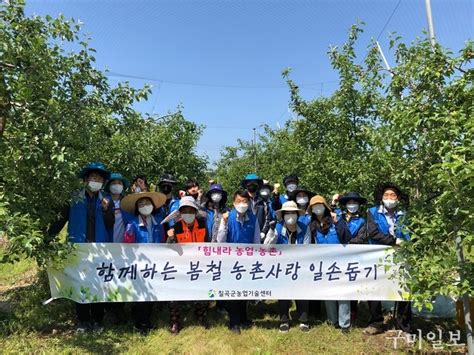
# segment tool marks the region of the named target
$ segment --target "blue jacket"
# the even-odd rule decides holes
[[[87,210],[87,201],[84,188],[75,195],[70,205],[68,225],[68,241],[76,243],[83,243],[87,242],[86,236]],[[104,221],[102,204],[101,202],[104,197],[102,193],[99,192],[95,201],[95,242],[99,243],[112,242],[113,234],[113,230],[107,229]],[[112,201],[109,202],[113,205]]]
[[[383,204],[378,206],[375,206],[369,209],[367,224],[367,226],[369,237],[369,244],[384,244],[389,245],[394,244],[396,238],[407,240],[410,240],[410,235],[406,229],[406,227],[403,223],[403,217],[405,213],[401,211],[396,211],[394,216],[395,220],[395,236],[390,236],[390,227],[384,212]]]
[[[298,217],[298,222],[304,223],[308,227],[311,221],[311,215],[307,213],[304,214]]]
[[[275,232],[277,235],[277,244],[289,244],[290,242],[288,236],[287,230],[284,225],[284,221],[281,221],[276,224],[275,228]],[[308,238],[309,240],[305,241],[305,236],[307,231],[308,225],[304,223],[298,221],[297,224],[297,229],[296,244],[308,244],[310,243],[310,238]]]
[[[207,213],[207,219],[206,217],[207,223],[207,225],[209,236],[212,236],[213,227],[214,227],[215,210],[210,208],[205,208],[205,212]],[[224,211],[225,212],[220,212],[223,213],[228,212],[228,208],[226,207]],[[217,228],[219,227],[218,225]]]
[[[355,244],[361,244],[365,243],[365,231],[364,227],[365,223],[365,218],[361,217],[358,215],[352,215],[348,222],[346,219],[346,214],[342,213],[336,224],[336,230],[339,237],[341,243],[344,244],[348,243]]]
[[[130,235],[134,237],[135,243],[160,243],[165,242],[165,235],[163,226],[160,224],[163,218],[161,213],[157,213],[152,215],[152,232],[150,236],[147,227],[143,224],[138,216],[134,216],[132,220],[126,225],[125,233]]]
[[[242,223],[237,220],[237,212],[235,208],[230,211],[228,219],[228,226],[227,237],[226,241],[229,243],[254,243],[256,231],[256,228],[258,228],[256,217],[249,209],[245,216],[245,221]]]
[[[326,235],[324,235],[318,228],[315,232],[314,237],[315,238],[316,244],[341,244],[334,224],[331,224],[331,225]]]
[[[283,205],[283,203],[287,202],[288,200],[289,202],[289,198],[287,194],[280,194],[279,196],[280,204]]]

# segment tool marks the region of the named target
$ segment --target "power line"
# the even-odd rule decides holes
[[[385,23],[382,29],[378,35],[377,38],[377,42],[381,36],[391,20],[398,8],[401,3],[402,0],[399,0],[392,12],[391,14]]]
[[[166,83],[166,84],[177,85],[200,86],[207,87],[230,88],[253,89],[285,89],[289,88],[285,85],[244,85],[224,84],[206,83],[188,82],[172,81],[155,78],[112,72],[109,71],[105,74],[110,77],[116,77],[132,79],[148,81],[157,82],[161,84]],[[322,85],[323,84],[338,83],[340,80],[332,80],[334,81],[319,82],[303,84],[297,86],[302,87],[308,89],[317,90],[308,86]]]

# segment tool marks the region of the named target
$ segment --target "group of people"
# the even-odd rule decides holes
[[[330,205],[325,198],[301,186],[298,176],[292,175],[283,178],[284,192],[279,193],[277,184],[273,186],[255,174],[246,175],[241,182],[241,189],[231,195],[232,201],[228,201],[229,195],[220,184],[211,181],[208,189],[204,194],[197,181],[187,181],[184,189],[177,198],[174,193],[178,183],[172,175],[164,174],[157,183],[157,191],[150,191],[145,176],[136,176],[131,184],[122,174],[108,171],[102,162],[89,163],[79,174],[84,182],[84,188],[74,194],[70,204],[64,207],[59,220],[51,226],[49,233],[55,236],[68,221],[68,241],[76,243],[96,242],[131,243],[199,243],[203,242],[269,244],[370,244],[397,245],[411,238],[403,222],[404,212],[401,207],[405,196],[397,185],[388,182],[380,185],[374,194],[375,205],[364,211],[367,200],[357,192],[334,195]],[[105,311],[123,315],[124,305],[120,303],[105,304],[101,303],[83,304],[76,303],[77,327],[78,333],[90,330],[101,331]],[[349,332],[357,313],[357,301],[324,301],[328,322],[344,332]],[[229,329],[240,335],[241,328],[251,325],[247,312],[247,300],[218,302],[218,307],[229,315]],[[136,302],[131,305],[131,315],[136,329],[145,334],[152,328],[151,317],[153,302]],[[365,333],[372,334],[383,332],[385,328],[381,301],[368,301],[370,317]],[[409,302],[397,302],[395,308],[395,326],[405,332],[411,332],[411,307]],[[308,314],[311,300],[296,300],[297,319],[300,331],[308,331],[310,327]],[[170,332],[177,335],[181,328],[181,302],[169,302]],[[289,332],[291,300],[279,300],[278,305],[281,332]],[[193,306],[197,322],[207,328],[206,314],[208,309],[208,302],[196,301]]]

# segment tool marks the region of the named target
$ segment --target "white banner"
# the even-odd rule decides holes
[[[187,244],[87,244],[78,244],[75,251],[60,268],[49,268],[48,273],[52,298],[66,298],[82,303],[105,302],[195,300],[279,299],[360,300],[385,300],[398,301],[408,296],[400,287],[396,278],[398,267],[391,262],[392,248],[372,245],[270,245],[205,243]]]

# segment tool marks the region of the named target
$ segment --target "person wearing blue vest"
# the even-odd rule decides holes
[[[160,192],[140,192],[127,195],[122,200],[121,206],[123,210],[133,215],[133,217],[127,225],[125,229],[124,240],[125,243],[165,243],[165,235],[163,226],[160,224],[164,217],[160,211],[160,207],[166,202],[166,196]],[[131,309],[135,330],[144,335],[148,334],[152,328],[151,319],[151,315],[153,307],[153,302],[133,302]]]
[[[160,192],[166,196],[166,200],[165,204],[161,208],[161,213],[166,217],[171,213],[179,209],[179,199],[173,195],[173,188],[176,186],[177,182],[171,174],[163,174],[160,179],[157,185]],[[172,228],[175,222],[174,220],[170,220],[169,222],[165,224],[165,232]]]
[[[258,175],[254,174],[247,174],[241,182],[241,187],[247,191],[250,197],[249,204],[249,210],[253,213],[257,220],[259,225],[260,233],[264,230],[266,224],[268,224],[271,220],[271,216],[270,211],[266,208],[264,199],[259,195],[259,191],[263,184],[263,180]],[[263,239],[265,235],[261,235],[261,239]]]
[[[337,216],[336,229],[337,232],[340,237],[343,244],[363,244],[365,236],[364,227],[366,221],[364,217],[361,216],[361,206],[367,204],[367,199],[363,197],[357,192],[348,192],[339,199],[339,203],[342,208],[341,213]]]
[[[84,188],[74,194],[70,204],[64,207],[60,214],[60,218],[56,222],[52,224],[48,232],[49,236],[55,236],[61,231],[67,222],[68,241],[74,243],[103,243],[112,242],[112,234],[114,223],[114,217],[113,204],[110,198],[101,192],[105,182],[109,179],[110,173],[106,168],[104,164],[100,162],[91,162],[79,172],[79,177],[83,179],[85,185]],[[83,333],[89,330],[96,332],[100,332],[103,330],[102,323],[104,315],[104,303],[81,304],[76,303],[77,326],[76,333]]]
[[[401,204],[408,204],[408,198],[396,184],[389,182],[379,184],[374,193],[374,198],[376,205],[368,210],[365,228],[365,237],[369,244],[386,245],[398,246],[402,243],[410,240],[410,235],[404,223],[405,213],[400,207]],[[368,301],[370,313],[369,325],[364,331],[364,333],[371,335],[380,333],[384,331],[382,305],[380,301]],[[395,322],[396,328],[406,333],[412,333],[411,323],[412,315],[410,302],[396,302],[395,307]]]
[[[299,209],[304,210],[302,211],[307,211],[310,199],[316,194],[301,186],[298,186],[295,190],[290,200],[296,202]],[[311,218],[311,214],[307,212],[304,213],[304,214],[298,217],[298,221],[307,224],[305,225],[309,225]]]
[[[271,198],[274,187],[269,181],[265,180],[263,180],[263,184],[259,190],[259,195],[264,202],[269,211],[270,216],[273,221],[276,217],[275,210],[273,210]]]
[[[122,243],[125,231],[125,227],[134,216],[121,208],[121,201],[124,196],[125,192],[129,187],[130,183],[122,174],[115,172],[110,174],[110,178],[105,187],[105,191],[109,193],[114,205],[114,215],[115,219],[112,234],[113,236],[112,241],[115,243]]]
[[[114,206],[114,220],[115,218],[113,229],[111,232],[113,237],[112,240],[115,243],[122,243],[124,237],[125,227],[131,219],[133,215],[123,210],[120,205],[122,199],[130,185],[129,181],[121,174],[116,172],[112,172],[108,181],[104,188],[105,192],[109,193]],[[125,313],[125,304],[120,302],[111,302],[106,305],[106,310],[113,324],[125,324],[127,320]]]
[[[273,187],[268,180],[263,180],[263,183],[258,191],[259,198],[263,207],[263,214],[265,217],[264,221],[263,226],[260,227],[261,240],[263,241],[270,228],[273,228],[276,223],[276,217],[275,210],[273,210],[271,198],[271,191],[273,191]]]
[[[217,238],[218,242],[256,244],[260,244],[260,231],[259,224],[256,217],[251,211],[249,207],[250,203],[250,196],[248,191],[238,191],[234,194],[233,201],[234,207],[227,216],[222,219]],[[240,334],[242,326],[247,327],[252,323],[248,320],[247,311],[247,302],[244,300],[237,301],[229,301],[227,306],[230,320],[229,327],[233,333]]]
[[[269,231],[265,239],[265,244],[296,244],[301,245],[306,244],[310,244],[311,240],[311,234],[307,224],[298,220],[298,218],[304,215],[305,211],[298,208],[297,204],[293,201],[288,201],[283,204],[282,209],[275,212],[279,221],[274,228]],[[280,320],[279,331],[285,333],[289,331],[290,325],[289,311],[291,303],[291,300],[279,300],[278,304]],[[298,317],[300,330],[305,332],[309,330],[308,318],[309,304],[309,300],[295,300]]]
[[[284,177],[283,181],[283,185],[285,188],[285,194],[280,194],[276,191],[273,192],[273,199],[272,206],[275,211],[281,209],[282,205],[289,200],[293,195],[294,197],[294,192],[297,188],[299,183],[299,177],[293,174],[294,175],[289,175]]]
[[[316,244],[342,244],[343,242],[338,235],[333,221],[333,217],[331,214],[331,209],[323,196],[317,195],[310,200],[310,203],[308,209],[311,213],[310,230]],[[350,305],[350,301],[340,301],[326,300],[325,303],[328,321],[333,325],[340,328],[345,333],[350,331],[351,322]]]
[[[228,193],[223,189],[222,185],[214,182],[206,193],[204,197],[204,209],[207,214],[207,226],[210,238],[209,237],[210,241],[214,243],[217,242],[217,238],[220,224],[224,214],[228,212],[228,208],[226,206],[228,197]]]
[[[364,230],[365,218],[361,216],[361,206],[367,204],[367,199],[363,197],[357,192],[349,192],[338,198],[340,207],[342,207],[337,215],[336,230],[343,244],[360,244],[364,243]],[[351,322],[355,322],[357,318],[358,301],[354,300],[351,303]]]

